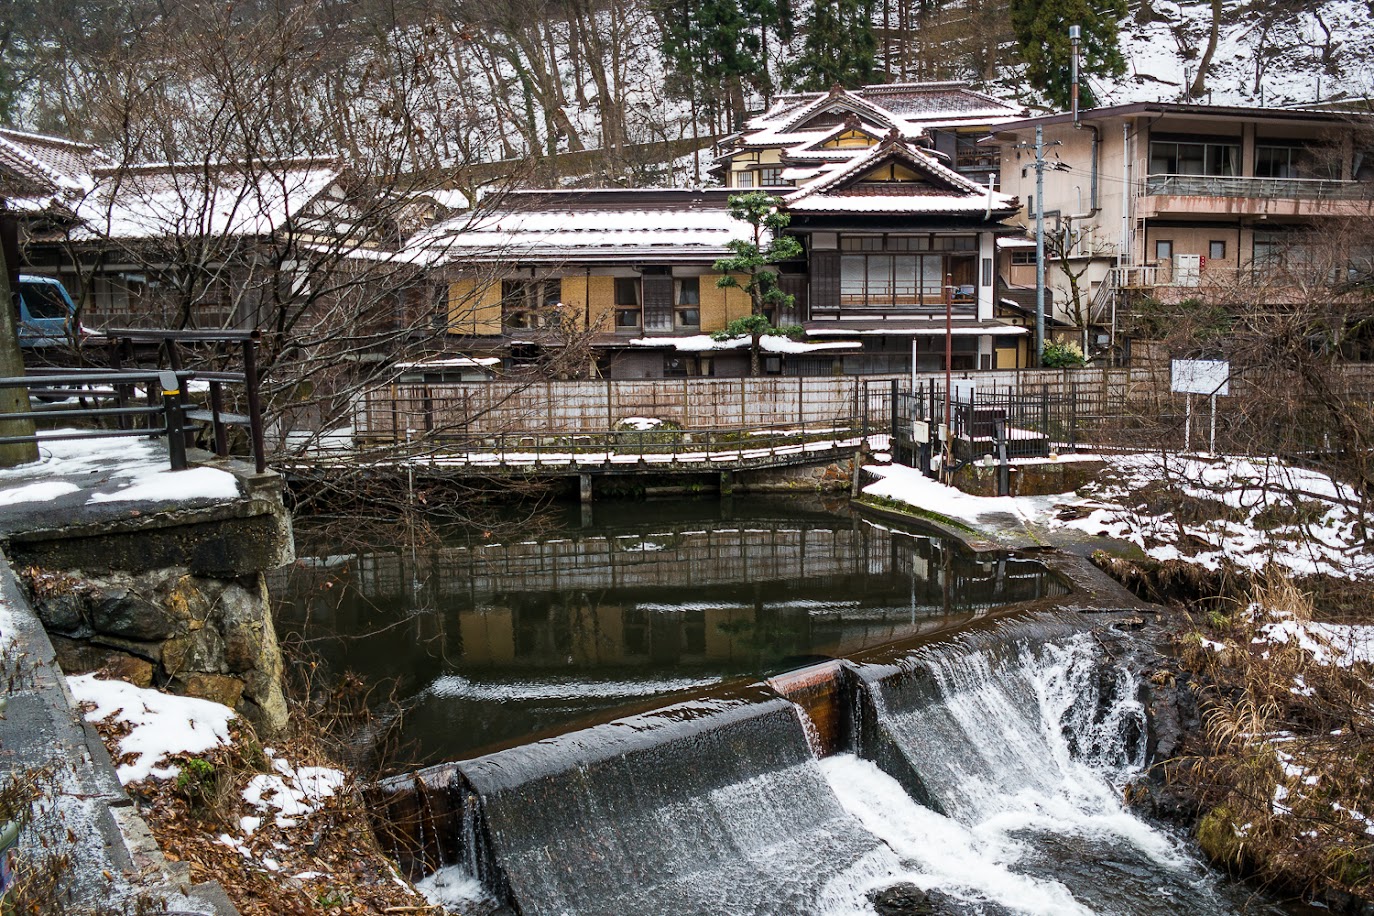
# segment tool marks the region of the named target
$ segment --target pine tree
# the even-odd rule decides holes
[[[793,88],[805,91],[823,91],[835,85],[854,87],[871,82],[875,79],[877,46],[872,24],[874,0],[819,0],[813,4],[804,28],[805,38],[801,54],[787,72]]]
[[[780,331],[773,324],[768,313],[791,307],[794,298],[782,290],[771,265],[802,256],[802,245],[796,238],[781,233],[790,222],[790,215],[782,208],[782,200],[765,192],[755,191],[730,196],[728,204],[731,217],[748,223],[753,231],[751,240],[733,240],[727,244],[734,255],[716,261],[712,269],[721,273],[717,283],[719,288],[739,288],[750,296],[751,314],[733,321],[715,337],[722,339],[748,335],[751,339],[751,375],[760,375],[760,340],[762,336]],[[742,285],[735,274],[742,274],[749,279]]]
[[[660,11],[663,23],[661,52],[668,72],[668,88],[675,96],[695,102],[709,121],[717,128],[728,127],[724,114],[737,122],[742,120],[745,105],[744,90],[746,85],[759,86],[761,77],[767,77],[761,56],[762,40],[758,27],[759,13],[746,10],[740,0],[675,0]],[[776,9],[776,3],[763,4],[752,0],[743,0],[751,6],[768,5]]]
[[[1010,9],[1012,23],[1027,71],[1027,81],[1043,92],[1051,104],[1060,108],[1068,108],[1071,101],[1071,69],[1072,51],[1068,26],[1078,24],[1082,30],[1080,49],[1080,106],[1093,107],[1096,101],[1086,76],[1119,77],[1125,73],[1126,65],[1119,47],[1117,23],[1127,17],[1127,0],[1011,0]]]

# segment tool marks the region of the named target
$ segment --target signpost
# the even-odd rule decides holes
[[[1185,452],[1191,449],[1192,394],[1206,395],[1210,402],[1209,453],[1215,453],[1216,417],[1216,397],[1229,395],[1229,360],[1190,360],[1176,359],[1171,361],[1171,390],[1176,393],[1183,393],[1187,396],[1185,426]]]

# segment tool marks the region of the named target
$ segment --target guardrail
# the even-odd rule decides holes
[[[0,389],[28,389],[31,405],[28,411],[0,415],[0,422],[17,419],[46,420],[70,418],[109,424],[76,431],[40,435],[0,436],[0,444],[130,437],[166,437],[172,470],[187,468],[187,447],[194,444],[196,424],[208,424],[213,433],[215,454],[224,458],[229,456],[227,426],[240,424],[250,429],[254,464],[259,473],[265,470],[261,415],[252,405],[246,417],[224,411],[224,385],[247,385],[244,373],[178,371],[153,369],[137,370],[34,369],[24,377],[0,378]],[[191,382],[206,382],[209,398],[209,410],[193,409],[187,393]],[[75,399],[80,406],[57,405]]]

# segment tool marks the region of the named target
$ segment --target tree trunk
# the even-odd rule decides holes
[[[7,213],[0,221],[0,326],[0,377],[20,377],[24,375],[23,359],[17,336],[15,300],[18,291],[11,289],[8,259],[17,257],[17,220]],[[39,456],[36,441],[0,445],[0,467],[11,467],[37,461]],[[28,412],[31,406],[27,388],[0,388],[0,415]],[[0,422],[0,435],[7,437],[35,436],[35,425],[32,419],[17,419]]]

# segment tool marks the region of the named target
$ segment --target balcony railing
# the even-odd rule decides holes
[[[1315,200],[1353,200],[1374,199],[1374,183],[1326,179],[1306,179],[1158,174],[1147,176],[1144,182],[1144,194],[1150,196],[1158,195]]]

